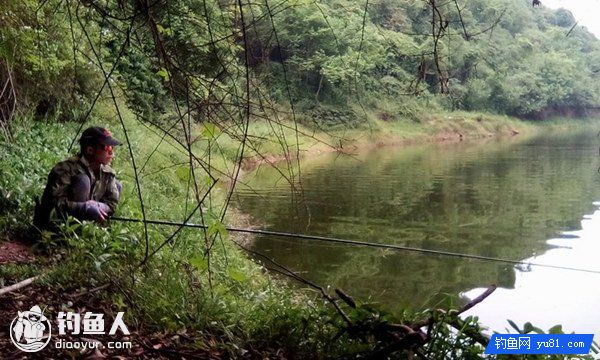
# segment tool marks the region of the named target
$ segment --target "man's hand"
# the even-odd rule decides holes
[[[93,200],[89,200],[85,202],[84,213],[86,218],[96,221],[103,222],[107,220],[110,208],[107,204]]]

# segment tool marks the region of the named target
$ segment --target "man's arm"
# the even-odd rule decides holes
[[[120,197],[121,187],[119,182],[114,175],[110,174],[107,183],[105,192],[100,201],[106,204],[110,207],[110,211],[109,215],[112,215],[116,210],[117,205]]]
[[[69,211],[68,188],[71,183],[71,170],[67,163],[58,163],[51,171],[48,177],[47,184],[42,197],[41,204],[50,211],[53,207],[60,213],[65,213]]]

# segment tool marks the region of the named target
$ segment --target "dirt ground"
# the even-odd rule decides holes
[[[0,244],[0,264],[19,263],[23,263],[33,261],[35,258],[31,251],[29,246],[18,242],[10,241],[2,241]]]

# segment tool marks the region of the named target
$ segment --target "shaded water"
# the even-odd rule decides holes
[[[551,134],[527,140],[516,139],[478,143],[440,144],[403,148],[385,147],[352,157],[331,154],[307,160],[301,163],[302,195],[294,195],[289,184],[274,169],[262,168],[246,179],[252,189],[241,186],[235,195],[238,207],[268,229],[464,253],[503,258],[600,269],[597,252],[600,248],[600,225],[582,230],[582,219],[600,222],[600,213],[595,213],[600,199],[600,176],[597,172],[599,140],[592,131],[578,134]],[[600,292],[594,284],[600,281],[600,275],[507,265],[499,263],[270,237],[259,237],[253,247],[319,284],[342,288],[359,299],[378,303],[393,312],[408,306],[416,310],[435,305],[447,294],[458,302],[474,296],[490,284],[498,284],[500,288],[483,304],[470,311],[496,330],[504,330],[507,317],[521,324],[527,320],[546,328],[562,322],[567,330],[600,332]],[[582,321],[563,316],[560,310],[576,304]],[[597,330],[588,329],[592,322]]]

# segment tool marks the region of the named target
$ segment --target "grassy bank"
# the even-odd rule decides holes
[[[510,138],[517,137],[526,138],[544,132],[584,129],[595,129],[600,124],[597,118],[582,119],[562,118],[558,117],[542,121],[524,121],[510,116],[476,112],[441,112],[423,113],[414,116],[386,119],[380,111],[368,111],[363,114],[367,121],[359,127],[319,127],[315,128],[299,126],[298,150],[295,142],[294,125],[290,120],[286,122],[286,129],[290,130],[286,138],[292,141],[294,151],[286,154],[276,141],[264,142],[271,145],[266,147],[259,147],[260,153],[249,157],[244,163],[249,170],[259,163],[272,163],[288,159],[290,155],[311,156],[326,152],[338,151],[348,153],[367,150],[371,148],[386,146],[406,146],[431,142],[453,142],[495,138]],[[254,136],[268,138],[273,136],[264,122],[253,123],[251,130]],[[310,122],[301,118],[304,123]]]
[[[146,219],[184,221],[196,204],[194,193],[205,194],[212,186],[211,176],[219,181],[203,203],[201,212],[189,218],[188,222],[208,224],[207,230],[182,229],[148,226],[148,251],[154,256],[146,257],[145,229],[141,224],[112,221],[107,227],[75,222],[63,225],[57,233],[42,233],[42,240],[37,240],[30,225],[34,197],[41,194],[48,171],[56,163],[69,155],[68,149],[79,125],[71,123],[40,122],[22,117],[13,124],[13,138],[2,142],[0,149],[0,224],[3,238],[11,240],[34,240],[37,261],[26,265],[0,265],[0,287],[36,274],[43,275],[26,301],[26,307],[37,301],[53,310],[74,311],[94,305],[108,313],[126,311],[126,320],[142,339],[158,332],[169,339],[179,336],[173,347],[222,356],[247,357],[283,356],[305,358],[348,357],[366,353],[378,346],[378,340],[367,333],[342,332],[346,325],[335,309],[312,290],[292,288],[285,282],[267,274],[265,266],[252,262],[236,243],[244,239],[227,233],[224,224],[240,225],[244,218],[226,210],[228,190],[237,174],[237,157],[240,152],[239,142],[223,131],[208,124],[195,127],[191,135],[193,151],[204,161],[189,168],[189,154],[173,139],[154,128],[138,123],[132,114],[124,113],[124,120],[138,172],[137,182],[128,149],[119,148],[114,166],[125,186],[117,216],[142,219],[137,186],[139,180]],[[419,122],[372,120],[369,128],[348,130],[334,129],[327,134],[301,126],[296,133],[294,123],[272,124],[254,120],[249,130],[245,166],[249,168],[258,162],[274,162],[341,148],[455,139],[461,137],[470,138],[535,132],[539,126],[487,115],[457,113],[425,116]],[[404,314],[399,317],[381,313],[365,304],[355,309],[345,307],[350,319],[371,329],[382,323],[405,323],[423,314]],[[471,342],[450,341],[447,330],[440,328],[433,332],[441,351],[448,347],[479,354],[482,350]],[[94,123],[107,126],[122,140],[125,135],[117,121],[99,112]],[[20,307],[10,294],[4,297],[6,310]],[[3,338],[0,346],[15,351]],[[564,127],[566,122],[556,121],[552,127]]]
[[[36,273],[44,274],[38,289],[41,294],[54,293],[63,294],[62,299],[38,297],[49,308],[77,311],[65,303],[72,295],[107,284],[111,285],[109,290],[95,292],[86,297],[86,303],[101,303],[111,311],[124,310],[127,314],[127,321],[141,332],[160,332],[193,334],[194,346],[208,350],[212,348],[238,356],[254,348],[267,352],[281,349],[300,354],[323,350],[324,343],[318,340],[328,338],[335,327],[325,325],[329,319],[322,306],[309,302],[313,297],[289,290],[265,274],[264,269],[248,259],[227,237],[216,214],[223,205],[222,190],[218,190],[203,209],[204,219],[193,217],[190,222],[205,222],[212,226],[208,231],[214,244],[206,244],[200,232],[184,229],[142,267],[137,267],[144,257],[145,239],[142,225],[113,222],[107,228],[73,222],[62,227],[58,234],[43,233],[44,241],[37,243],[37,262],[24,266],[3,264],[0,271],[1,286],[5,286]],[[75,134],[76,124],[28,123],[28,130],[23,122],[14,125],[15,138],[8,144],[2,143],[1,214],[3,238],[18,240],[29,236],[34,196],[40,194],[46,174],[55,162],[65,157],[70,139],[64,134]],[[186,156],[164,142],[158,148],[153,161],[139,165],[147,218],[181,221],[186,209],[187,175],[176,165],[184,162]],[[119,208],[118,216],[141,218],[135,182],[123,150],[114,165],[123,181],[125,190]],[[132,126],[128,136],[141,160],[161,139],[145,128]],[[150,250],[157,249],[174,230],[149,226]],[[205,257],[207,246],[212,246],[210,257]]]

